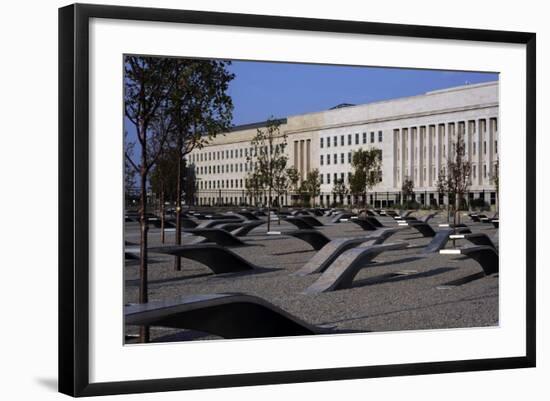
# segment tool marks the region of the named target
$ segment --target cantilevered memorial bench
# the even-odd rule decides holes
[[[331,241],[326,235],[314,229],[307,229],[303,230],[297,230],[283,233],[286,235],[289,235],[293,237],[297,238],[306,242],[314,248],[312,249],[318,250],[322,249],[325,245]]]
[[[143,304],[133,304],[125,307],[125,324],[130,325],[170,327],[168,328],[196,330],[228,339],[272,337],[325,334],[337,333],[335,329],[325,326],[316,326],[305,322],[276,306],[259,297],[237,293],[201,295],[183,297],[175,300],[151,302]]]
[[[489,246],[473,246],[457,249],[446,249],[438,251],[440,254],[453,255],[463,255],[473,259],[481,266],[486,276],[487,275],[494,274],[499,272],[499,259],[497,250],[493,247]]]
[[[356,216],[355,214],[346,212],[342,212],[335,215],[331,218],[330,223],[334,224],[339,223],[343,220],[349,220],[351,217]]]
[[[427,223],[434,217],[438,214],[438,212],[434,212],[426,215],[420,218],[418,218],[414,216],[409,216],[402,218],[396,218],[396,221],[400,221],[411,222],[417,221]]]
[[[364,218],[359,218],[355,219],[351,219],[351,223],[352,222],[356,224],[364,230],[367,231],[373,231],[377,229],[377,227],[368,220]]]
[[[493,249],[498,249],[497,245],[493,241],[486,233],[472,233],[468,234],[456,234],[450,235],[450,239],[456,240],[457,239],[465,239],[475,245],[480,246],[489,246],[495,248]]]
[[[427,223],[422,222],[418,221],[411,221],[407,222],[408,226],[415,229],[425,237],[433,237],[436,235],[436,231]],[[471,230],[467,227],[459,227],[455,226],[454,229],[457,233],[471,233]]]
[[[253,229],[265,223],[264,221],[260,220],[256,220],[254,221],[235,222],[229,223],[225,223],[217,226],[217,228],[227,231],[238,237],[245,236]]]
[[[296,226],[299,229],[314,229],[314,226],[313,226],[305,221],[302,217],[290,216],[285,218],[283,221],[285,221]]]
[[[387,240],[392,235],[402,229],[402,227],[397,228],[385,228],[372,233],[371,235],[363,237],[345,238],[333,239],[322,248],[301,268],[292,274],[295,276],[303,276],[321,272],[325,270],[335,261],[337,257],[350,248],[356,247],[362,244],[368,245],[375,244],[380,244]]]
[[[299,218],[309,224],[314,227],[321,227],[325,225],[315,217],[310,215],[300,215]]]
[[[380,228],[384,228],[385,227],[378,219],[378,218],[370,216],[366,216],[365,219],[365,220],[369,222],[376,227]]]
[[[303,293],[310,294],[327,292],[351,287],[353,280],[361,269],[367,267],[374,257],[385,251],[404,249],[408,247],[406,241],[386,244],[374,244],[366,246],[361,246],[347,250],[336,259],[311,286],[306,289]]]
[[[229,219],[210,219],[202,221],[196,228],[212,228],[219,225],[228,223],[241,222],[244,220],[240,219],[233,217],[235,218]]]
[[[221,246],[214,244],[198,244],[194,245],[169,246],[161,247],[152,247],[147,250],[151,253],[160,253],[194,260],[205,265],[216,274],[220,274],[254,270],[255,269],[261,269],[261,267],[253,264],[243,258],[230,250]]]
[[[212,242],[218,245],[226,247],[247,246],[247,244],[235,236],[231,233],[219,228],[195,228],[193,229],[185,229],[184,232],[192,234],[198,236],[206,238],[208,242]]]

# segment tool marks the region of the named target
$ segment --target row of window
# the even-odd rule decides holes
[[[347,160],[347,164],[351,164],[352,162],[352,153],[351,151],[347,153],[347,159],[346,158],[346,154],[344,153],[337,154],[337,153],[332,154],[320,155],[320,166],[327,165],[336,164],[340,163],[341,164],[345,164]],[[380,155],[380,159],[382,159],[382,150],[379,149]]]
[[[320,148],[324,148],[326,143],[326,148],[331,147],[331,142],[333,147],[338,147],[338,139],[341,147],[346,145],[346,135],[339,135],[341,136],[325,137],[320,137]],[[353,144],[358,145],[360,144],[360,133],[355,133],[353,137],[351,133],[347,135],[347,144],[348,146]],[[362,132],[362,144],[367,144],[367,132]],[[370,143],[375,143],[375,133],[373,130],[370,134]],[[383,142],[383,131],[378,131],[378,142]]]
[[[197,174],[203,175],[204,174],[214,174],[233,173],[253,171],[258,164],[255,162],[250,162],[248,163],[239,163],[224,165],[216,164],[218,165],[200,166],[196,167]]]
[[[204,161],[219,160],[238,158],[249,157],[257,157],[259,149],[259,152],[267,152],[267,146],[256,148],[255,147],[235,149],[229,149],[218,151],[206,151],[194,153],[191,153],[189,158],[191,163],[196,163]],[[271,153],[275,152],[280,151],[279,147],[283,145],[277,144],[271,149]]]
[[[225,180],[199,181],[198,180],[197,187],[199,189],[243,189],[246,187],[242,185],[245,184],[247,180],[239,179],[227,179]]]

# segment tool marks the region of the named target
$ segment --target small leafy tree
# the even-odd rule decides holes
[[[332,194],[339,200],[339,204],[343,204],[343,199],[349,192],[349,190],[346,185],[344,179],[340,178],[341,179],[337,179],[333,185]]]
[[[270,217],[272,202],[272,195],[276,187],[276,181],[284,175],[288,158],[285,153],[285,149],[287,145],[286,134],[280,132],[280,121],[270,118],[267,122],[265,129],[258,128],[256,135],[251,142],[253,149],[252,154],[248,156],[248,161],[254,161],[257,177],[268,193],[267,199],[268,213]],[[271,218],[268,216],[267,227],[267,231],[270,232],[270,227]]]
[[[228,93],[229,83],[235,76],[227,70],[231,62],[216,60],[177,59],[170,59],[172,63],[174,87],[170,97],[170,118],[172,123],[170,141],[177,154],[176,209],[176,232],[175,241],[177,245],[181,244],[181,220],[184,183],[187,174],[186,163],[186,156],[195,149],[201,149],[218,134],[228,131],[231,124],[233,108],[232,100]],[[181,270],[181,258],[175,256],[174,270]]]
[[[290,166],[292,167],[287,168],[285,173],[286,173],[287,180],[288,184],[288,189],[292,194],[296,194],[299,190],[300,185],[299,184],[300,179],[298,171],[294,166]]]
[[[313,207],[315,206],[315,200],[320,194],[320,186],[321,186],[319,170],[317,169],[308,172],[306,179],[302,182],[300,191],[303,195],[304,202],[310,202],[310,206]]]
[[[247,195],[253,199],[253,203],[257,206],[258,202],[258,198],[263,190],[263,186],[259,174],[255,171],[249,171],[249,172],[245,181],[245,187]]]
[[[403,181],[402,188],[401,188],[405,202],[403,203],[408,204],[413,199],[414,195],[414,184],[413,180],[408,177],[404,177],[406,178]]]
[[[381,166],[382,162],[381,157],[382,154],[380,149],[374,148],[366,150],[360,149],[353,153],[352,162],[353,173],[350,178],[350,185],[351,193],[355,195],[363,195],[363,206],[366,207],[367,201],[367,191],[371,189],[381,181]]]
[[[453,213],[453,220],[455,224],[461,221],[458,211],[465,203],[464,195],[466,194],[470,185],[471,166],[471,162],[467,161],[465,157],[465,144],[461,134],[459,134],[454,147],[455,151],[453,157],[448,159],[446,165],[446,170],[440,171],[438,182],[438,188],[443,191],[447,192],[449,200],[448,207]]]

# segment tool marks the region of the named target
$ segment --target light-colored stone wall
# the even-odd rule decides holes
[[[350,154],[358,149],[378,148],[382,150],[382,180],[372,191],[383,193],[388,192],[399,192],[404,178],[410,176],[417,192],[436,192],[437,177],[453,147],[452,142],[459,130],[465,137],[468,158],[473,164],[471,191],[494,191],[491,178],[498,153],[498,81],[480,84],[468,85],[430,92],[420,95],[287,117],[279,129],[287,136],[289,164],[298,168],[302,178],[306,178],[307,172],[317,168],[323,177],[322,193],[331,193],[335,173],[339,179],[343,175],[346,181],[351,170]],[[248,172],[246,160],[252,138],[256,135],[257,128],[246,127],[240,131],[238,127],[231,132],[218,136],[202,149],[194,151],[189,160],[195,165],[201,189],[244,190],[244,181]]]

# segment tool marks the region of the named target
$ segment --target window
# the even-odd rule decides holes
[[[373,143],[374,143],[375,135],[375,133],[374,132],[370,132],[370,142]]]
[[[320,155],[320,165],[322,166],[324,163],[324,155]]]
[[[383,131],[378,131],[378,142],[382,142],[383,140]]]
[[[350,133],[348,136],[348,145],[352,145],[352,137]]]
[[[351,174],[353,173],[349,172],[347,174],[347,179],[348,183],[349,183],[351,179]]]
[[[330,155],[327,155],[327,159],[326,159],[327,161],[327,165],[330,165],[331,164],[331,160]]]
[[[324,138],[320,138],[320,148],[323,148],[324,146]]]
[[[211,166],[209,166],[208,169],[208,174],[211,174]]]
[[[363,144],[366,144],[367,142],[367,133],[365,132],[363,132]]]
[[[352,159],[352,153],[350,152],[348,152],[348,163],[351,163]]]
[[[337,164],[337,154],[335,154],[337,153],[333,154],[333,160],[334,164]]]
[[[494,153],[498,153],[498,142],[496,139],[494,142]]]
[[[359,133],[356,133],[355,136],[355,144],[358,145],[359,143]]]
[[[327,174],[327,184],[330,184],[330,174]]]
[[[340,178],[343,183],[345,179],[345,173],[341,173]]]
[[[320,183],[323,184],[324,184],[324,175],[322,174],[320,174]]]
[[[484,141],[483,144],[483,153],[485,156],[486,152],[486,141]]]
[[[475,157],[476,153],[476,142],[474,142],[473,145],[473,154]]]
[[[341,153],[340,162],[342,164],[346,163],[345,162],[345,154],[343,153]]]
[[[335,185],[337,182],[337,173],[335,173],[333,175]]]
[[[337,138],[338,140],[337,136],[334,136],[333,139],[333,146],[336,147],[337,147]]]
[[[243,149],[241,148],[239,152],[240,157],[242,158],[243,156]]]
[[[345,140],[344,135],[341,135],[340,140],[340,146],[344,146],[345,144]]]
[[[483,166],[483,177],[486,178],[487,178],[487,170],[486,166],[487,167],[485,163]]]
[[[233,158],[233,149],[231,149],[230,153],[230,157]]]
[[[476,179],[477,173],[477,165],[473,165],[473,178]]]

